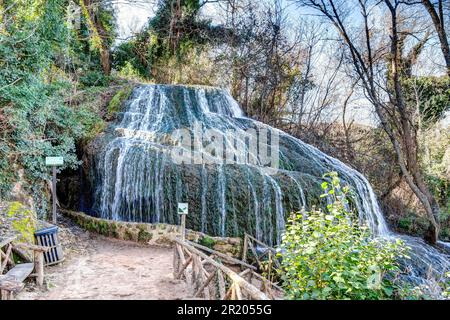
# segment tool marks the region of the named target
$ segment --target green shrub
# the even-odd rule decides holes
[[[450,299],[450,272],[448,272],[445,274],[446,280],[443,285],[443,295],[446,299]]]
[[[200,244],[204,246],[212,249],[213,248],[215,244],[215,240],[210,237],[206,236],[205,236],[199,240],[199,244]]]
[[[118,90],[109,103],[108,108],[108,117],[113,117],[116,112],[120,111],[120,108],[123,102],[131,95],[133,86],[128,86],[124,88],[119,90]]]
[[[79,82],[84,86],[88,87],[95,86],[101,86],[103,87],[108,85],[111,79],[107,76],[101,71],[87,71],[85,75],[84,75],[79,78]]]
[[[408,211],[405,216],[400,217],[398,220],[398,224],[397,226],[399,231],[406,233],[418,235],[423,236],[427,229],[429,224],[427,218],[417,215],[417,213]]]
[[[327,197],[329,201],[325,210],[315,208],[308,212],[301,212],[292,215],[283,238],[280,253],[282,260],[281,277],[288,297],[292,299],[379,299],[394,298],[398,291],[396,276],[400,271],[397,259],[402,257],[406,258],[407,249],[400,240],[393,241],[372,237],[367,227],[358,223],[356,214],[347,208],[348,187],[341,188],[337,173],[326,174],[328,181],[321,184],[326,193],[321,197]]]

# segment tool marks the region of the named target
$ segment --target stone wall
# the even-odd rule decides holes
[[[60,210],[64,215],[70,218],[79,225],[85,229],[105,236],[125,240],[154,245],[171,247],[173,244],[173,238],[180,235],[181,231],[180,226],[158,223],[158,224],[141,223],[117,221],[102,219],[90,216],[84,213],[65,210]],[[211,237],[203,233],[187,229],[186,234],[187,239],[203,245],[236,258],[240,258],[242,250],[242,238],[233,238]]]

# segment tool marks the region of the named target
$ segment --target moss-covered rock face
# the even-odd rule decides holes
[[[128,99],[132,92],[133,86],[129,85],[121,89],[116,92],[116,93],[110,101],[108,105],[107,112],[107,117],[110,119],[114,118],[114,117],[118,111],[119,112],[122,105],[124,101]]]
[[[12,202],[0,204],[0,237],[5,236],[12,235],[16,235],[18,242],[30,243],[30,244],[34,243],[34,233],[37,227],[37,221],[35,212],[29,209],[19,202]]]

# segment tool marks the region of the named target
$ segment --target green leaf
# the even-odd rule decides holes
[[[392,296],[393,292],[393,288],[389,287],[384,287],[383,289],[385,293],[388,297]]]

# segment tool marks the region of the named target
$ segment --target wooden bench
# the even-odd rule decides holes
[[[12,242],[17,238],[11,237],[0,241],[0,300],[12,300],[14,295],[23,289],[25,279],[31,276],[36,277],[36,281],[39,286],[43,286],[44,276],[44,252],[48,251],[50,248],[39,246]],[[23,250],[33,251],[33,255],[34,261],[29,263],[15,264],[11,256],[12,251],[17,253],[25,260],[29,260],[23,252]],[[5,275],[1,275],[8,264],[11,268]],[[7,248],[5,252],[1,251],[3,247]]]

